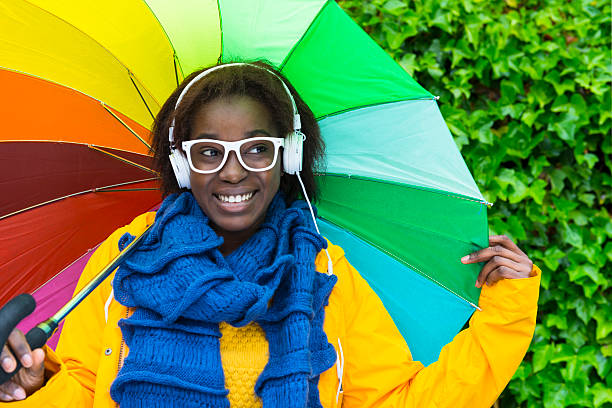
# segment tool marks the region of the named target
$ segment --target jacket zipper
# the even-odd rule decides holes
[[[118,374],[123,364],[124,358],[123,353],[124,355],[124,351],[125,341],[122,335],[121,339],[121,343],[119,351],[118,361],[117,370],[117,374]],[[125,318],[127,319],[129,316],[129,308],[126,308]],[[116,402],[115,407],[119,408],[119,406],[118,402],[117,404]]]

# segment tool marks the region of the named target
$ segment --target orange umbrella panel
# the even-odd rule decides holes
[[[78,91],[35,77],[0,68],[0,87],[2,94],[0,101],[0,111],[3,117],[3,130],[0,134],[0,141],[20,141],[24,140],[47,141],[59,141],[89,144],[144,154],[149,153],[149,130],[110,107]]]

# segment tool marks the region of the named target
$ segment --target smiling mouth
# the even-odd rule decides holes
[[[230,195],[214,194],[215,197],[219,200],[224,203],[242,203],[247,202],[254,196],[255,192],[256,191],[253,191],[248,193],[236,195]]]

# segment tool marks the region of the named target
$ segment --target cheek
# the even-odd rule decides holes
[[[280,185],[280,183],[282,172],[279,165],[277,165],[273,170],[272,168],[272,172],[269,177],[268,184],[267,182],[269,191],[273,197],[278,192]]]
[[[190,172],[190,181],[192,193],[196,195],[203,193],[208,187],[211,183],[211,175],[206,175]]]

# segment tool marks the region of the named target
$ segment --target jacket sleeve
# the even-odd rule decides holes
[[[351,307],[346,309],[345,368],[343,408],[364,407],[431,407],[435,408],[452,407],[489,408],[506,386],[521,362],[531,341],[535,326],[540,276],[540,270],[534,266],[531,277],[526,279],[504,280],[491,287],[483,286],[479,304],[481,311],[476,311],[471,318],[469,327],[461,332],[442,350],[438,360],[425,368],[420,362],[413,361],[404,340],[378,297],[360,275],[350,266],[352,286],[344,292]]]
[[[56,352],[45,345],[46,358],[45,369],[48,379],[43,387],[22,401],[11,402],[11,406],[36,408],[45,407],[93,407],[96,376],[102,350],[102,333],[106,324],[105,311],[105,304],[111,292],[110,278],[108,278],[76,307],[65,320]],[[152,222],[153,216],[147,213],[135,219],[130,226],[119,229],[100,245],[91,257],[82,273],[76,286],[75,293],[88,283],[99,271],[115,257],[118,252],[118,239],[126,232],[137,234],[148,222]]]

